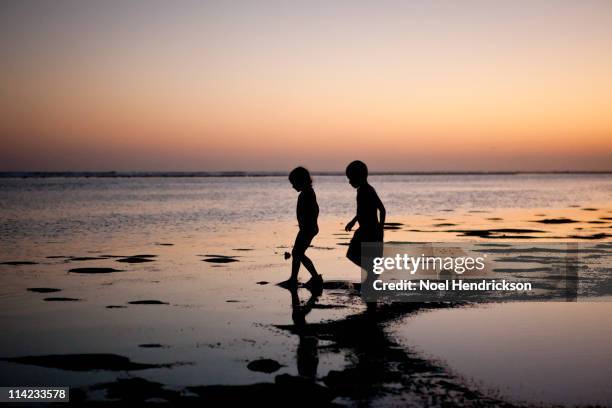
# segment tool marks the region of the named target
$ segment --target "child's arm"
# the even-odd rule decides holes
[[[354,226],[357,221],[357,216],[355,216],[352,220],[347,223],[345,227],[345,231],[349,232]]]
[[[380,225],[384,227],[386,216],[386,210],[382,202],[376,193],[376,206],[379,211],[380,215]]]

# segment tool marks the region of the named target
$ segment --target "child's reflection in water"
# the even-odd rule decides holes
[[[318,339],[310,329],[306,321],[306,316],[312,309],[321,293],[321,288],[310,291],[311,297],[302,305],[298,293],[298,287],[293,287],[288,290],[290,290],[292,302],[292,319],[294,324],[295,330],[299,337],[299,344],[297,350],[297,366],[299,375],[315,380],[319,361],[318,354]]]

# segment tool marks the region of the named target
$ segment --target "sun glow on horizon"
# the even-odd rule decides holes
[[[0,48],[3,54],[0,123],[0,170],[282,170],[301,163],[317,170],[337,170],[357,156],[379,170],[612,170],[612,3],[600,1],[572,2],[557,1],[492,3],[483,1],[453,2],[406,2],[390,1],[372,2],[140,2],[9,1],[0,6]]]

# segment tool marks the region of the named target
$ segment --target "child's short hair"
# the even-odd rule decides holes
[[[346,169],[346,176],[350,179],[365,181],[368,176],[368,169],[365,163],[359,160],[355,160],[348,165]]]
[[[297,167],[291,171],[288,177],[290,182],[294,184],[307,186],[308,185],[312,185],[312,180],[311,176],[309,172],[306,168],[299,166],[301,167]]]

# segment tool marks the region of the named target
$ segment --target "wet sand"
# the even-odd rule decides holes
[[[5,385],[50,384],[72,386],[72,404],[121,399],[130,403],[193,404],[343,405],[520,406],[524,403],[484,391],[437,359],[421,353],[398,338],[397,327],[429,310],[464,310],[465,304],[380,304],[376,311],[368,310],[357,293],[360,272],[344,258],[346,239],[351,236],[342,231],[345,220],[334,217],[321,219],[321,232],[308,252],[327,282],[320,294],[302,288],[293,293],[274,284],[287,278],[291,267],[283,255],[291,245],[296,228],[293,224],[265,222],[242,227],[240,234],[219,230],[206,234],[170,234],[148,238],[143,242],[121,240],[47,243],[13,252],[0,266],[3,286],[0,323],[6,328],[1,344],[0,378]],[[477,241],[493,250],[507,241],[549,242],[594,240],[606,254],[611,250],[609,208],[599,203],[593,212],[580,207],[507,210],[458,210],[391,218],[384,237],[387,242]]]

